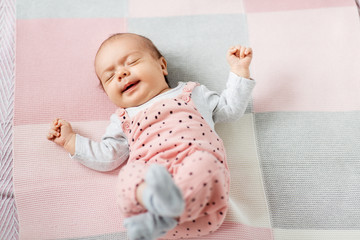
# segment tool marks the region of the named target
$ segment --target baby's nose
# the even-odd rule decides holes
[[[116,75],[118,75],[118,80],[120,80],[130,75],[130,72],[128,70],[124,69],[125,70],[117,71],[116,70]]]

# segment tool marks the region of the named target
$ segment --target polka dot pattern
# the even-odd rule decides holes
[[[127,165],[120,170],[117,190],[120,209],[126,217],[146,211],[135,199],[136,187],[143,181],[148,165],[152,163],[161,164],[166,167],[177,185],[182,191],[186,206],[184,213],[180,216],[178,226],[167,234],[166,239],[195,237],[208,234],[216,230],[224,220],[227,209],[230,178],[223,143],[216,133],[210,127],[195,107],[191,99],[191,92],[197,83],[188,83],[183,90],[182,94],[176,98],[161,100],[152,105],[144,111],[140,112],[130,119],[125,109],[118,110],[123,130],[129,140],[130,155]]]

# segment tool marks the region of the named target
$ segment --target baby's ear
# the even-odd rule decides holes
[[[162,57],[158,60],[160,60],[161,67],[163,71],[163,73],[165,76],[168,75],[167,64],[167,62],[165,58],[163,57]]]

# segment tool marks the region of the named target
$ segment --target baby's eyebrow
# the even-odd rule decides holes
[[[125,60],[131,56],[134,55],[140,54],[143,53],[139,51],[135,51],[133,52],[132,52],[128,54],[124,57],[124,61]]]

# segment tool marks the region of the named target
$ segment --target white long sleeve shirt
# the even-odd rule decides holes
[[[255,85],[255,81],[240,77],[235,74],[230,72],[226,87],[221,94],[207,89],[204,85],[200,85],[194,88],[192,92],[191,97],[197,109],[213,130],[215,123],[224,121],[235,120],[243,116],[248,104],[253,89]],[[93,141],[80,135],[76,134],[75,153],[71,158],[75,159],[84,165],[92,169],[99,171],[110,171],[115,169],[127,160],[129,156],[129,149],[128,140],[122,129],[121,122],[115,113],[110,116],[110,122],[100,142]],[[157,96],[140,106],[128,108],[126,110],[130,118],[131,118],[139,112],[145,109],[156,101],[168,98],[172,99],[181,94],[186,83],[180,82],[177,87]]]

